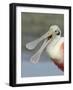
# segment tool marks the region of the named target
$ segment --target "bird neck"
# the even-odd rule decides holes
[[[60,37],[55,37],[50,43],[48,46],[50,48],[54,47],[60,39]]]

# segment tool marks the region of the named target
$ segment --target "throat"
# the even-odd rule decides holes
[[[52,40],[48,46],[50,48],[54,47],[60,39],[60,37],[56,37],[56,38]]]

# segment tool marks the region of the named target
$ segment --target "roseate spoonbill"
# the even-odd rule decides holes
[[[44,39],[44,41],[40,49],[32,56],[30,60],[31,60],[31,62],[35,64],[38,63],[39,60],[42,53],[45,48],[46,48],[46,51],[51,59],[58,67],[60,69],[63,71],[64,71],[64,39],[65,38],[61,37],[61,31],[58,25],[53,25],[51,26],[50,27],[48,32],[47,32],[39,38],[26,44],[26,48],[30,50],[33,50],[37,45],[39,43]]]

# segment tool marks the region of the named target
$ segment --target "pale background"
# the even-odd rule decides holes
[[[46,4],[61,5],[73,5],[73,2],[70,1],[73,1],[73,0],[1,0],[0,3],[0,43],[1,41],[0,46],[0,90],[14,90],[12,89],[17,90],[21,90],[19,89],[24,90],[24,89],[26,90],[30,90],[28,89],[33,90],[38,90],[36,89],[41,90],[45,90],[43,89],[48,90],[62,90],[62,89],[66,90],[64,89],[68,90],[72,90],[73,88],[73,83],[69,84],[54,85],[39,86],[23,87],[12,88],[8,86],[9,78],[8,79],[9,75],[9,6],[8,8],[9,4],[9,3],[13,2],[26,3],[33,3],[42,4]],[[73,39],[73,36],[72,37]],[[73,46],[73,43],[72,44]],[[73,66],[72,67],[73,69]],[[73,76],[73,73],[72,74]],[[73,82],[73,79],[72,80]]]

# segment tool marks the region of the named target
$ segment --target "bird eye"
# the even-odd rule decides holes
[[[60,35],[60,32],[57,30],[55,30],[56,35]]]
[[[58,30],[54,31],[57,32],[57,31]]]

